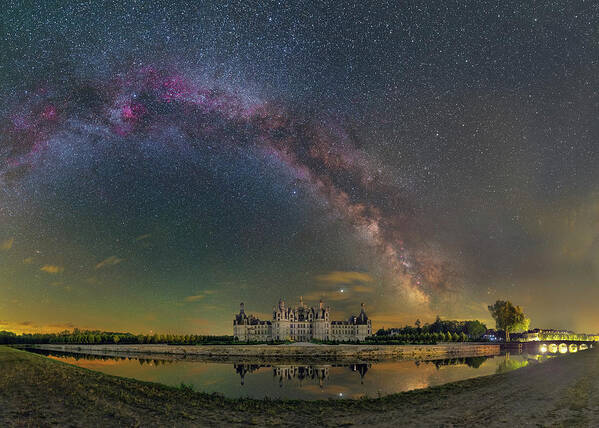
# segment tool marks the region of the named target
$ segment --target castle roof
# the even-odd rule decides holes
[[[367,324],[368,320],[368,318],[365,313],[364,308],[362,305],[362,309],[360,313],[356,319],[356,324],[361,324],[359,325]]]
[[[248,318],[243,309],[241,309],[239,314],[236,315],[235,320],[237,323],[241,323],[242,322]]]

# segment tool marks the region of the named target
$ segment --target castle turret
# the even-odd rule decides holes
[[[368,320],[369,321],[367,316],[365,313],[365,307],[364,303],[361,303],[361,309],[360,313],[356,319],[356,323],[359,324],[365,325],[368,324]]]
[[[242,301],[240,304],[240,312],[236,316],[233,322],[234,328],[234,337],[238,340],[243,341],[247,340],[247,326],[249,321],[247,316],[244,310],[244,304]]]
[[[273,315],[272,328],[273,340],[287,340],[290,336],[290,313],[286,309],[284,300],[281,298],[279,301],[277,309]]]
[[[329,340],[330,336],[330,326],[328,316],[328,309],[329,308],[325,309],[322,299],[320,299],[318,308],[315,312],[315,317],[313,327],[313,337],[320,340]]]
[[[372,322],[367,316],[365,312],[365,307],[364,303],[361,303],[361,310],[359,315],[355,319],[355,324],[357,325],[356,329],[356,338],[359,340],[365,340],[365,338],[372,335]]]

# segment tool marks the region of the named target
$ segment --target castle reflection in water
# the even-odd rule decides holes
[[[362,384],[365,374],[372,365],[365,363],[357,363],[343,366],[335,365],[273,365],[241,364],[234,364],[234,368],[241,380],[241,385],[245,384],[245,376],[261,369],[273,368],[273,378],[278,378],[279,384],[282,387],[286,381],[298,380],[301,384],[305,382],[312,382],[317,384],[322,388],[326,379],[328,379],[330,368],[335,367],[347,367],[350,371],[355,372],[360,375]]]
[[[317,365],[252,364],[237,363],[233,365],[236,372],[240,377],[241,381],[241,385],[245,385],[245,376],[259,370],[272,368],[273,378],[277,379],[281,388],[285,382],[295,381],[299,381],[300,385],[306,382],[317,384],[322,388],[325,382],[329,377],[330,369],[336,367],[344,367],[360,376],[361,384],[363,384],[365,375],[372,365],[367,363],[360,363],[341,365],[329,365],[325,364]],[[433,364],[438,369],[444,366],[465,365],[472,368],[478,368],[490,357],[484,356],[472,357],[422,361],[417,360],[413,362],[417,366],[424,364]]]

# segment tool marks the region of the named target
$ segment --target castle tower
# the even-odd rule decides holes
[[[316,318],[313,322],[313,338],[320,340],[330,340],[330,324],[328,316],[328,308],[324,310],[324,305],[322,299],[319,302],[319,306],[316,311]]]
[[[234,337],[240,341],[244,341],[248,340],[248,327],[247,329],[248,322],[248,318],[244,310],[244,304],[242,301],[240,304],[240,312],[235,318],[233,322],[234,328]]]
[[[289,313],[286,309],[284,300],[281,298],[279,301],[278,307],[273,315],[272,328],[272,334],[274,340],[288,340],[290,337],[290,328]]]
[[[372,322],[367,316],[365,312],[365,307],[364,303],[361,303],[361,309],[360,313],[356,319],[356,339],[362,341],[367,337],[372,335]]]

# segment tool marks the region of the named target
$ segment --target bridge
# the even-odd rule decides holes
[[[593,342],[569,341],[544,341],[538,343],[538,350],[542,353],[550,353],[554,354],[559,353],[563,354],[566,353],[572,353],[589,349],[593,348]]]
[[[529,352],[544,354],[560,354],[573,353],[590,349],[592,349],[595,343],[594,341],[557,340],[545,340],[543,341],[511,342],[502,344],[502,348],[507,349],[516,349],[520,351],[525,350]]]

